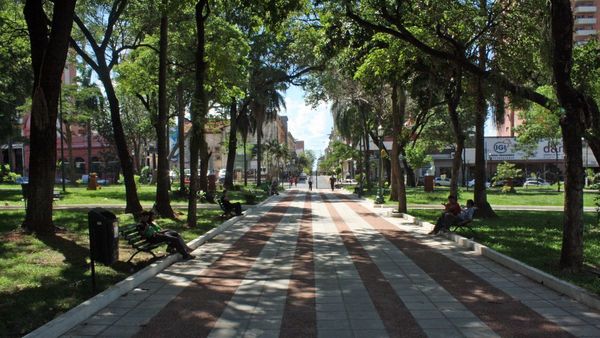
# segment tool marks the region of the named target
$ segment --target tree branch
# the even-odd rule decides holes
[[[390,16],[388,21],[395,26],[398,30],[367,21],[348,9],[346,15],[361,26],[371,29],[375,31],[389,34],[401,40],[409,43],[426,54],[439,59],[452,61],[468,72],[491,83],[499,85],[509,92],[515,95],[531,101],[551,110],[555,110],[558,105],[556,101],[549,98],[536,92],[532,89],[513,83],[503,75],[497,72],[484,70],[471,62],[462,55],[456,55],[433,48],[417,38],[406,29],[400,21]]]
[[[100,46],[101,49],[105,49],[108,45],[113,33],[115,24],[124,10],[127,4],[127,0],[114,0],[109,16],[106,30],[104,36],[103,40]]]
[[[97,73],[99,72],[99,67],[97,63],[82,49],[72,37],[70,37],[70,44],[75,50],[80,57]]]

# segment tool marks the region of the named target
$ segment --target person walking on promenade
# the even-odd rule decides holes
[[[335,177],[334,175],[331,175],[330,179],[329,177],[330,182],[331,190],[334,191],[336,178]]]
[[[312,184],[313,186],[312,178],[310,178],[308,179],[309,191],[312,191]]]

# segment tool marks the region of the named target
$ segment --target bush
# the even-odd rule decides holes
[[[17,179],[21,177],[22,176],[14,172],[11,172],[8,164],[6,165],[0,166],[0,182],[9,183],[16,183]]]
[[[245,200],[245,204],[250,205],[256,204],[256,194],[250,191],[244,191],[242,194]]]
[[[151,182],[151,178],[152,172],[151,168],[147,166],[144,166],[141,170],[137,180],[136,179],[136,184],[142,183],[144,184],[148,184]]]
[[[240,185],[236,184],[235,186],[234,184],[231,190],[234,191],[241,191],[242,189],[242,185]]]

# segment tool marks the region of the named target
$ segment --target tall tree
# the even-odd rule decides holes
[[[190,169],[191,173],[190,184],[190,194],[188,202],[188,209],[187,224],[191,227],[195,227],[197,222],[197,204],[196,206],[198,187],[198,156],[201,142],[207,143],[203,138],[203,131],[208,105],[205,87],[206,72],[205,39],[205,29],[206,21],[210,14],[210,8],[208,0],[199,0],[195,6],[195,17],[197,40],[196,44],[195,65],[195,81],[194,98],[192,102],[191,118],[192,124],[190,142]]]
[[[111,120],[116,148],[124,179],[126,194],[126,212],[135,213],[142,211],[134,178],[134,170],[133,161],[129,151],[121,119],[119,102],[111,76],[112,68],[118,64],[120,53],[129,48],[135,48],[141,41],[142,36],[132,36],[122,31],[115,33],[115,28],[126,29],[118,25],[129,1],[125,0],[114,0],[112,4],[88,2],[82,3],[80,14],[75,15],[74,20],[86,43],[79,42],[75,39],[71,38],[71,44],[80,56],[96,73],[103,86],[109,104]],[[106,20],[106,25],[97,25],[98,22],[102,23]],[[118,39],[113,34],[119,34]],[[89,53],[90,48],[93,54]]]
[[[157,180],[157,185],[155,203],[155,210],[163,217],[175,218],[175,215],[170,203],[170,197],[169,193],[170,187],[169,166],[168,153],[169,155],[168,142],[169,107],[167,99],[167,93],[168,35],[168,26],[169,24],[168,11],[169,0],[162,0],[160,24],[159,61],[158,88],[158,112],[155,127],[157,138],[157,153],[158,157]]]
[[[583,91],[575,89],[572,82],[573,44],[573,19],[570,0],[552,0],[549,12],[542,1],[512,3],[506,6],[493,6],[491,11],[486,11],[486,23],[473,41],[479,46],[478,64],[462,56],[450,53],[429,44],[407,27],[406,16],[398,15],[403,11],[390,11],[386,4],[381,3],[377,11],[372,11],[380,14],[379,21],[364,17],[350,10],[349,16],[359,24],[390,35],[410,43],[423,52],[438,59],[451,61],[476,77],[478,92],[482,94],[483,81],[491,83],[516,97],[534,102],[551,110],[558,110],[561,116],[561,127],[565,152],[566,174],[563,237],[560,266],[564,270],[577,271],[581,269],[583,262],[583,175],[581,150],[582,146],[581,137],[585,128],[595,131],[600,113],[596,101]],[[524,25],[527,38],[536,36],[535,31],[544,26],[543,19],[548,18],[551,25],[550,49],[548,59],[554,80],[554,87],[557,93],[558,102],[535,91],[519,73],[506,68],[501,70],[502,62],[496,62],[497,67],[492,68],[482,61],[488,57],[486,42],[480,40],[491,27],[495,27],[505,18],[510,18],[510,25]],[[495,43],[514,46],[520,44],[518,39],[498,39]],[[478,120],[476,133],[477,149],[480,145],[483,134],[479,127],[484,124]],[[450,35],[446,34],[441,37],[450,44],[458,42]],[[592,150],[598,140],[586,134]],[[484,11],[487,2],[481,1],[479,7],[481,17]],[[478,105],[484,108],[485,99],[478,98]],[[502,56],[501,49],[495,49],[495,55]],[[522,55],[512,54],[511,59],[516,59]],[[476,161],[482,160],[478,149]],[[437,27],[436,32],[444,32]],[[527,71],[528,76],[535,72]],[[484,175],[478,174],[476,180]],[[455,22],[461,22],[458,16]],[[411,27],[416,23],[410,22]],[[483,184],[484,180],[478,180]]]
[[[50,26],[48,28],[48,19],[42,0],[27,0],[24,9],[30,40],[31,58],[34,77],[32,98],[31,117],[29,185],[28,197],[29,201],[24,222],[22,226],[27,230],[39,233],[54,233],[54,227],[52,221],[52,208],[54,179],[56,167],[56,124],[62,75],[67,56],[76,0],[58,0],[54,2]]]

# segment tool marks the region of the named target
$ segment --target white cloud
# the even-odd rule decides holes
[[[314,108],[306,104],[303,97],[304,93],[302,88],[294,87],[286,92],[285,98],[288,120],[288,129],[296,139],[305,141],[305,149],[311,149],[317,154],[322,153],[327,144],[333,123],[332,117],[330,111],[330,104],[322,103]]]

